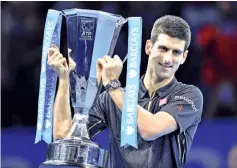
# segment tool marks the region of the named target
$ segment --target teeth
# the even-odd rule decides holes
[[[165,68],[171,68],[173,66],[167,66],[160,63],[159,64]]]

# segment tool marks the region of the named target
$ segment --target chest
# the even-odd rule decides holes
[[[151,98],[150,97],[146,97],[141,99],[139,99],[138,104],[145,109],[150,112],[154,114],[160,111],[164,105],[165,107],[166,103],[167,105],[169,100],[169,95],[161,97],[158,96],[155,96]]]

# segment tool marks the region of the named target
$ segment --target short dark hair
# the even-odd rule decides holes
[[[178,38],[182,40],[185,40],[185,50],[187,50],[190,45],[191,39],[191,32],[190,27],[187,22],[183,19],[179,17],[171,15],[166,15],[162,17],[158,19],[157,19],[153,26],[151,33],[151,41],[153,44],[155,43],[157,39],[159,34],[165,34],[169,36],[174,38]]]

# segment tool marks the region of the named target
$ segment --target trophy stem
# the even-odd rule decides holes
[[[74,107],[74,114],[82,114],[83,112],[83,107]],[[75,116],[74,115],[74,117],[75,117]]]
[[[84,139],[89,140],[89,137],[87,127],[88,115],[86,114],[81,113],[83,112],[83,108],[74,108],[74,110],[73,123],[71,128],[69,132],[66,137],[67,138]]]

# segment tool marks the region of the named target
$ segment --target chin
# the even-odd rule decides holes
[[[157,79],[163,80],[168,79],[172,77],[172,74],[162,73],[160,75],[159,73],[157,77],[159,78]]]

